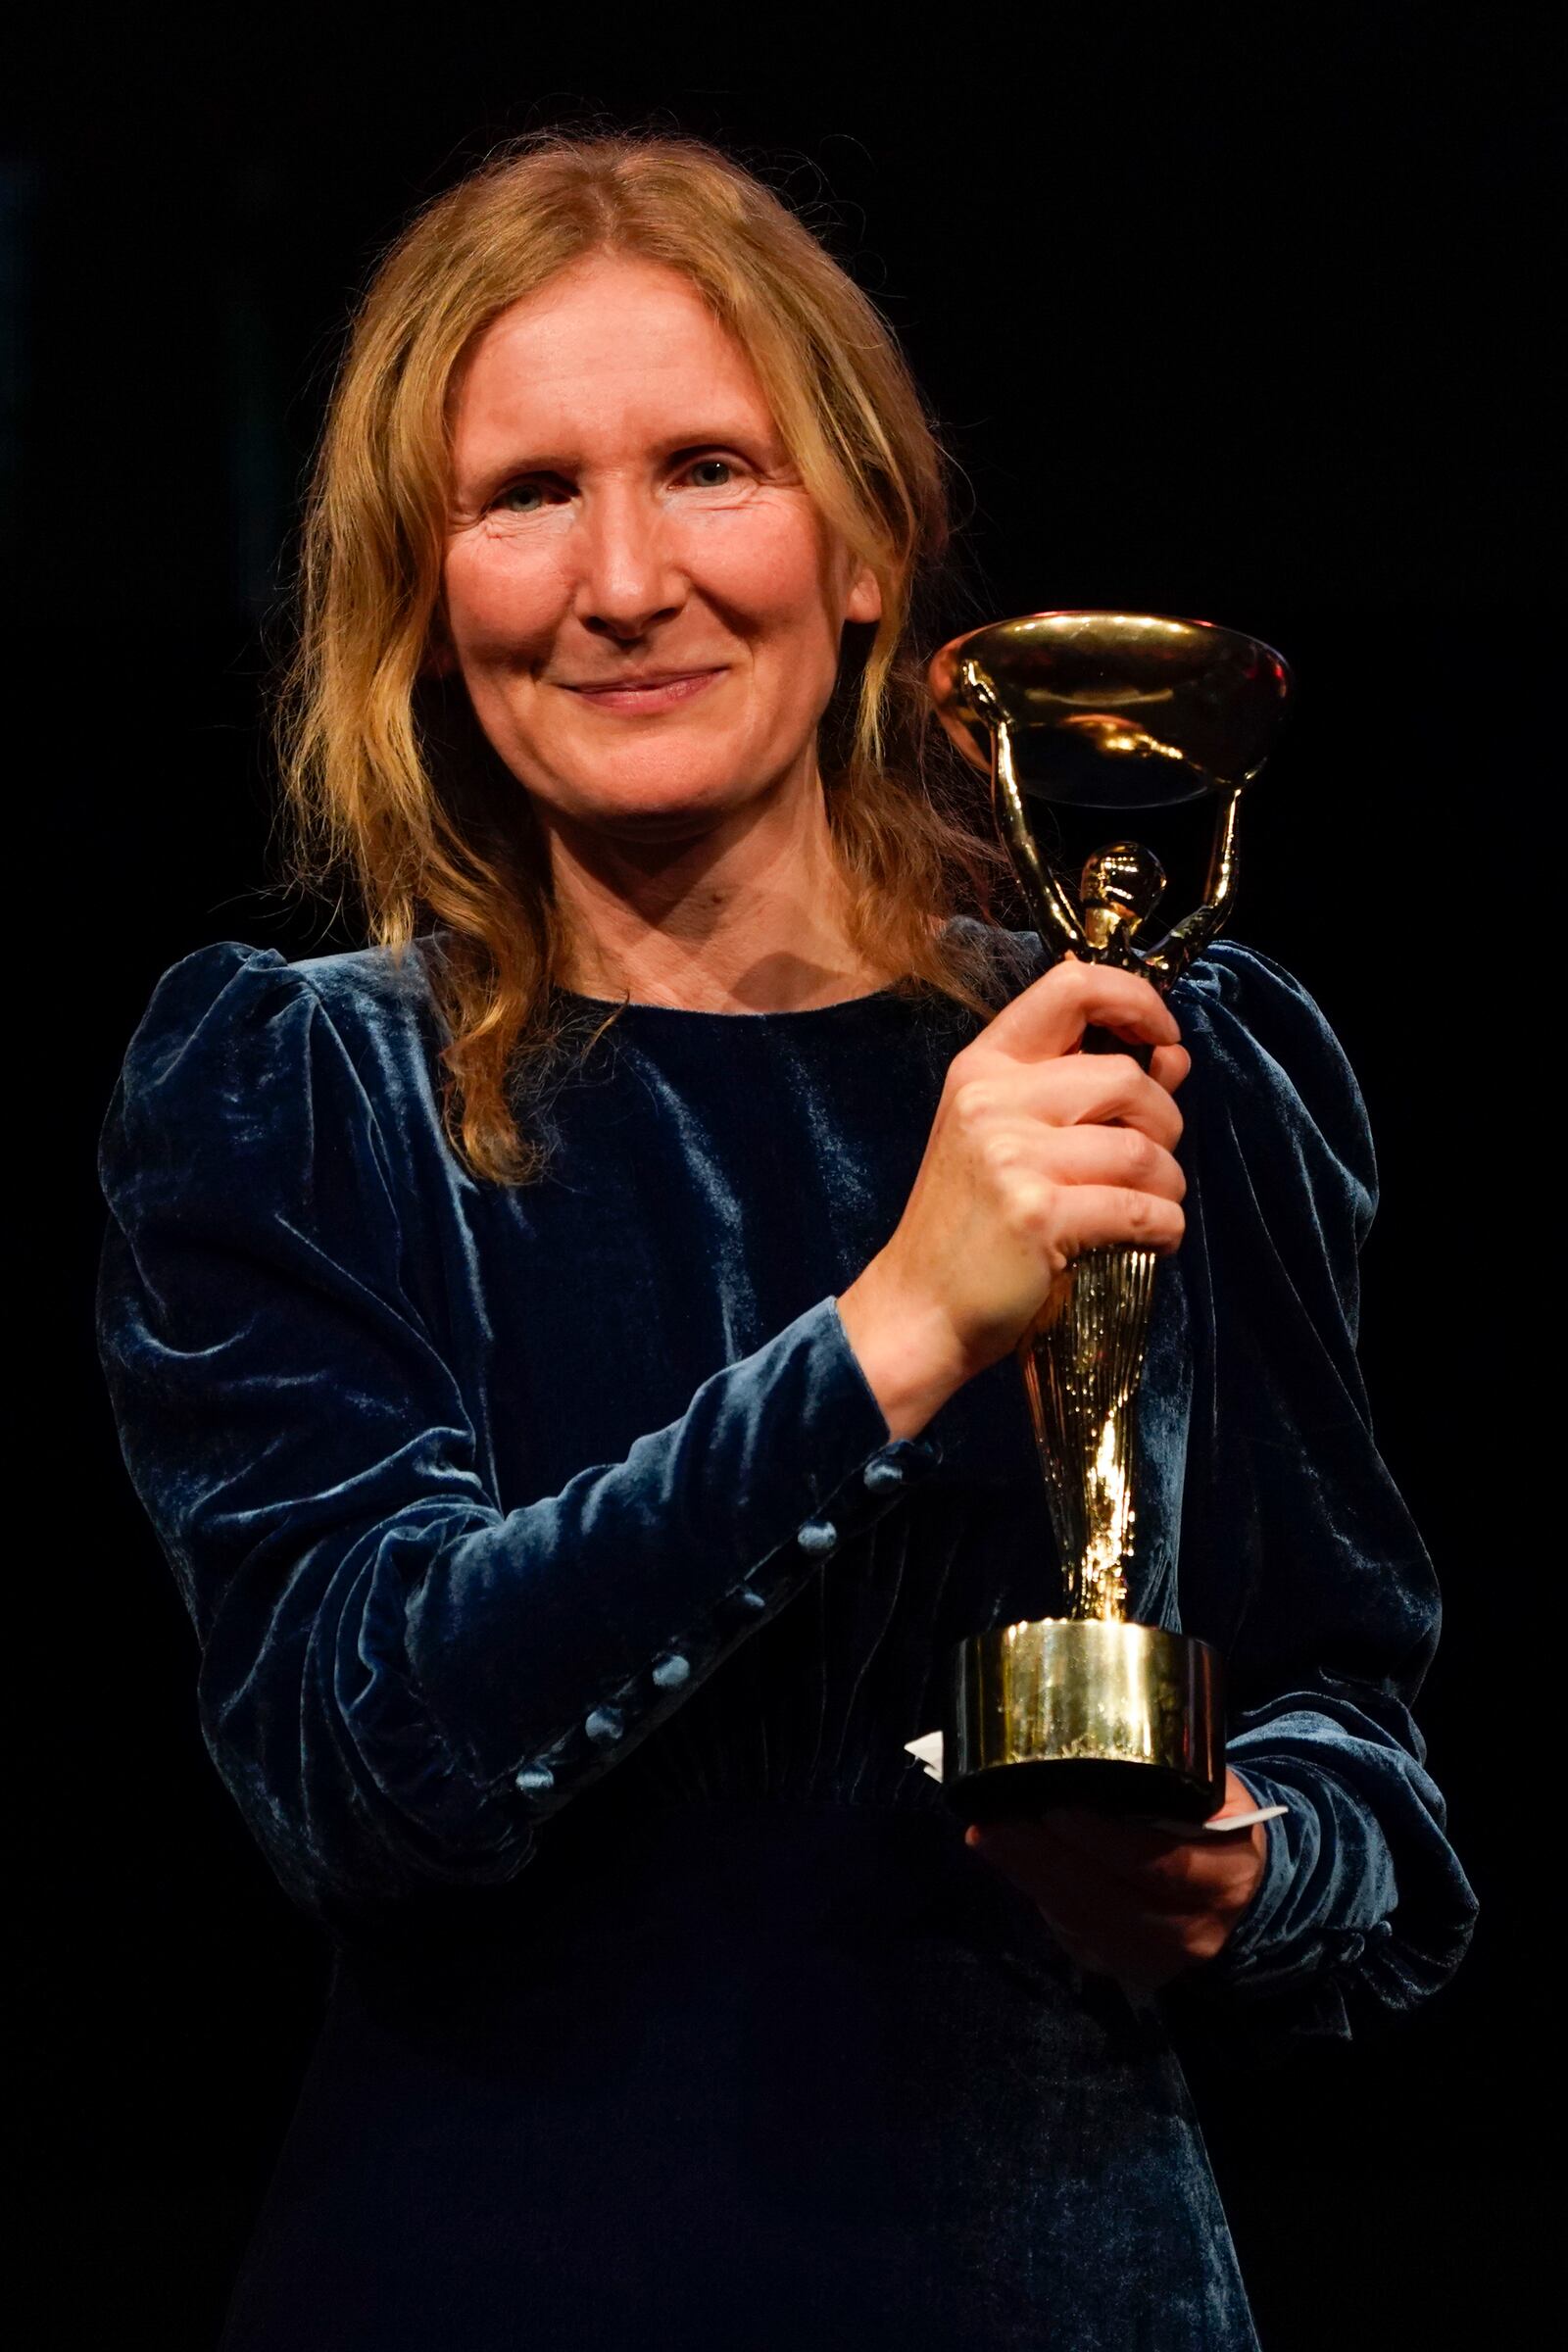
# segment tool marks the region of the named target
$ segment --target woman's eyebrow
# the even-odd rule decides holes
[[[490,486],[520,475],[552,473],[569,473],[579,469],[582,464],[581,455],[562,452],[533,452],[488,457],[470,468],[466,477],[475,483]]]
[[[737,417],[709,419],[704,429],[695,432],[688,430],[651,445],[666,458],[692,450],[728,446],[772,447],[776,442],[776,433],[767,427]]]
[[[733,417],[711,419],[696,430],[689,424],[677,432],[656,437],[645,445],[647,455],[662,463],[686,453],[720,447],[745,447],[780,454],[776,432]],[[529,450],[517,448],[512,454],[487,458],[472,468],[472,480],[491,484],[519,475],[554,473],[571,474],[583,469],[588,461],[582,450]]]

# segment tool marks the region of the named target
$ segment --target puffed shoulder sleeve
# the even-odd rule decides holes
[[[416,1124],[393,1013],[356,1015],[275,953],[225,943],[191,955],[165,974],[133,1038],[103,1129],[99,1168],[110,1212],[99,1285],[99,1342],[127,1467],[177,1581],[200,1642],[199,1720],[216,1765],[283,1886],[305,1909],[325,1913],[452,1883],[502,1883],[527,1861],[537,1822],[632,1748],[807,1579],[839,1539],[886,1510],[935,1454],[920,1443],[893,1442],[829,1298],[702,1384],[680,1419],[636,1441],[624,1460],[585,1468],[559,1494],[506,1512],[485,1486],[472,1407],[421,1303],[432,1254],[403,1130]]]
[[[1344,1052],[1314,1003],[1291,976],[1263,957],[1228,942],[1201,961],[1175,1003],[1195,1061],[1183,1102],[1193,1185],[1183,1259],[1195,1310],[1195,1396],[1180,1558],[1183,1622],[1224,1651],[1230,1691],[1229,1760],[1264,1801],[1288,1807],[1271,1823],[1264,1883],[1221,1957],[1188,1981],[1192,1998],[1249,2010],[1261,2034],[1344,2035],[1356,2006],[1398,2012],[1426,1998],[1455,1969],[1472,1933],[1476,1901],[1446,1834],[1446,1808],[1410,1709],[1437,1644],[1441,1605],[1430,1560],[1375,1441],[1357,1359],[1358,1255],[1376,1208],[1376,1168],[1364,1104]]]

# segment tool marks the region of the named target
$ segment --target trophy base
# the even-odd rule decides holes
[[[956,1807],[976,1823],[1037,1814],[1060,1804],[1197,1822],[1220,1808],[1225,1787],[1223,1689],[1220,1657],[1207,1643],[1161,1628],[1090,1619],[1046,1619],[1000,1628],[959,1642],[953,1653],[944,1742],[944,1790]]]

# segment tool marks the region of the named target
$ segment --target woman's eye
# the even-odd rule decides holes
[[[537,513],[560,497],[562,485],[536,477],[518,481],[509,485],[498,494],[494,503],[498,509],[522,514]]]
[[[687,469],[687,476],[699,488],[727,486],[734,478],[734,469],[730,461],[716,457],[696,460]]]

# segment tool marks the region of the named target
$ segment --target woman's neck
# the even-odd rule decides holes
[[[833,855],[820,787],[782,807],[746,809],[741,817],[672,845],[651,844],[547,820],[556,895],[569,944],[562,983],[578,994],[708,1011],[762,1012],[812,1009],[876,991],[894,976],[868,967],[850,944],[847,889]]]

